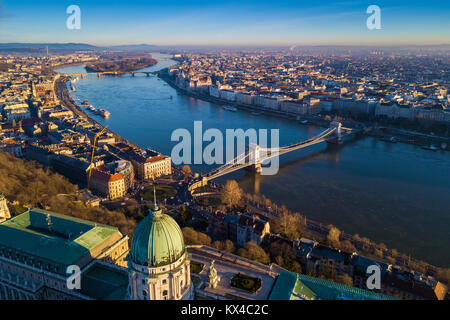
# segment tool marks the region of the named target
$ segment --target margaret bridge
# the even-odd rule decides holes
[[[129,74],[134,77],[137,74],[144,74],[148,77],[153,74],[157,74],[153,71],[106,71],[102,72],[94,72],[74,73],[68,73],[64,74],[65,76],[74,77],[78,76],[82,78],[82,79],[88,76],[92,76],[93,75],[99,77],[103,76],[101,75],[119,76],[127,74]]]
[[[341,123],[336,121],[330,122],[330,127],[319,134],[309,139],[283,147],[275,148],[262,148],[256,144],[251,144],[246,152],[239,155],[232,160],[201,177],[201,179],[193,183],[189,186],[189,190],[193,191],[197,188],[207,185],[208,181],[212,180],[232,172],[245,168],[252,168],[256,172],[261,172],[262,168],[261,164],[274,157],[311,146],[325,141],[340,144],[344,135],[354,134],[360,130],[342,127]]]

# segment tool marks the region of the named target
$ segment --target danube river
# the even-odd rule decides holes
[[[428,151],[412,145],[387,143],[374,138],[364,137],[355,141],[339,146],[329,146],[323,143],[281,156],[279,173],[273,176],[257,176],[244,170],[229,175],[221,180],[236,179],[246,192],[263,194],[274,201],[324,224],[332,224],[349,233],[356,233],[415,257],[443,267],[450,267],[450,152]],[[108,120],[95,116],[97,120],[127,139],[142,147],[148,147],[169,155],[177,142],[171,142],[171,135],[174,129],[185,128],[192,132],[194,120],[203,121],[203,129],[218,128],[223,132],[227,129],[279,129],[281,146],[303,140],[320,132],[325,128],[303,125],[295,121],[262,115],[256,116],[244,111],[228,111],[217,105],[183,95],[155,76],[137,75],[133,77],[125,75],[121,77],[90,77],[77,82],[73,98],[86,99],[97,108],[104,108],[112,113]],[[154,54],[159,64],[142,70],[154,71],[176,63],[166,55]],[[67,73],[85,72],[83,65],[58,70]],[[214,166],[197,165],[192,168],[198,172],[207,172]]]

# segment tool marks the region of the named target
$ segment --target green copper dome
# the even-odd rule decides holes
[[[133,235],[130,257],[132,262],[141,265],[151,267],[159,267],[173,263],[181,257],[185,251],[184,239],[181,229],[175,220],[171,217],[162,213],[162,210],[157,206],[155,201],[155,205],[150,211],[149,215],[142,220],[137,226]]]

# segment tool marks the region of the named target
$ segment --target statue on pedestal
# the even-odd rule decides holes
[[[211,288],[216,288],[220,280],[220,278],[217,274],[217,271],[214,266],[215,260],[212,260],[212,261],[209,268],[208,283],[208,287]]]
[[[6,220],[11,218],[10,212],[8,207],[7,204],[6,198],[5,198],[3,193],[0,193],[0,223]]]

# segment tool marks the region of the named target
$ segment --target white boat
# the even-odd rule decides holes
[[[300,122],[300,123],[305,124],[309,123],[308,122],[308,120],[303,120],[301,121]]]
[[[232,106],[223,106],[223,109],[229,111],[233,111],[233,112],[237,111],[237,108]]]
[[[109,118],[110,114],[111,113],[104,109],[99,109],[100,115],[105,118]]]
[[[395,137],[391,137],[389,138],[381,138],[382,141],[392,143],[397,143],[398,141]]]
[[[439,148],[433,145],[428,145],[430,146],[423,146],[422,148],[426,150],[436,151],[440,149]]]

